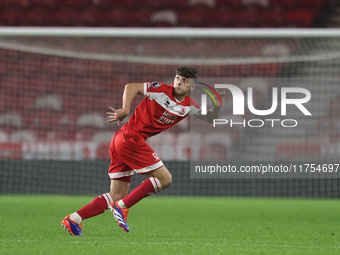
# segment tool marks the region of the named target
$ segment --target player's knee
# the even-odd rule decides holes
[[[162,179],[161,184],[163,189],[167,188],[168,187],[172,184],[172,175],[169,173]]]
[[[110,192],[110,194],[112,198],[114,201],[118,201],[124,198],[126,195],[119,193],[114,193]]]
[[[125,197],[128,193],[130,182],[129,181],[125,181],[125,179],[121,179],[117,180],[111,180],[110,191],[110,195],[114,201],[117,201]]]

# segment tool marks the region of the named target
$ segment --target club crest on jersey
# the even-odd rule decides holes
[[[158,82],[151,82],[153,83],[148,83],[148,88],[152,88],[150,87],[156,88],[160,87],[162,84]]]
[[[180,109],[181,115],[184,115],[185,113],[185,109],[186,111],[185,107],[181,106],[181,111]]]

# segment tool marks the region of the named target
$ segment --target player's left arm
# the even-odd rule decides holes
[[[122,121],[127,117],[130,112],[131,105],[132,101],[135,97],[137,94],[142,95],[144,95],[144,83],[128,83],[130,84],[126,84],[124,89],[123,96],[123,104],[121,109],[116,109],[112,107],[109,107],[111,111],[107,113],[108,117],[108,121],[107,122],[109,123],[117,121],[119,126],[121,121]]]
[[[219,100],[216,100],[216,105],[213,106],[213,108],[208,110],[206,115],[197,114],[195,115],[194,116],[199,119],[203,120],[209,123],[213,123],[214,119],[217,119],[219,116],[221,108],[224,100],[224,95],[225,97],[226,93],[225,91],[218,93],[221,100],[222,104],[221,104]],[[216,96],[215,99],[217,99]]]

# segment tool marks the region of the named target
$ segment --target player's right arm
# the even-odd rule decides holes
[[[129,115],[132,101],[135,97],[137,94],[144,95],[144,83],[128,83],[130,84],[126,84],[124,89],[123,96],[123,101],[122,108],[120,109],[116,109],[112,107],[109,107],[111,111],[112,112],[107,112],[108,118],[108,123],[118,121],[118,126],[122,120],[123,120]]]

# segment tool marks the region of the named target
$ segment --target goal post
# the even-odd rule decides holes
[[[340,63],[340,29],[230,29],[148,28],[57,28],[1,27],[0,32],[0,151],[1,193],[49,192],[78,194],[87,181],[91,178],[90,193],[94,193],[104,185],[98,185],[105,177],[109,160],[108,147],[112,136],[120,127],[107,123],[105,114],[109,106],[120,107],[123,88],[127,82],[161,81],[169,85],[173,82],[174,70],[179,66],[193,66],[198,70],[200,78],[212,86],[216,83],[230,83],[241,89],[245,97],[245,114],[240,116],[233,115],[233,96],[228,90],[220,117],[227,125],[217,127],[222,131],[211,130],[206,124],[197,124],[195,120],[185,121],[158,136],[149,139],[149,143],[164,161],[168,162],[178,178],[180,189],[175,189],[168,194],[185,195],[197,194],[192,191],[203,187],[198,195],[219,195],[242,194],[251,195],[254,190],[257,195],[269,195],[274,188],[279,196],[286,196],[292,181],[297,186],[292,196],[308,196],[312,194],[312,186],[305,187],[307,181],[330,187],[317,196],[325,196],[338,194],[337,178],[322,178],[310,180],[280,179],[271,186],[269,180],[253,180],[242,175],[243,180],[202,180],[190,179],[188,162],[193,159],[222,160],[242,162],[246,159],[251,161],[276,162],[316,159],[320,162],[332,162],[339,157],[340,137],[339,121],[340,89],[338,82]],[[311,92],[311,99],[305,106],[313,116],[305,116],[294,106],[287,106],[287,117],[280,114],[282,87],[303,87]],[[65,164],[73,182],[84,170],[87,177],[77,183],[73,191],[62,191],[72,181],[62,180],[64,185],[44,186],[51,168],[56,176],[59,164]],[[274,87],[278,89],[278,109],[269,116],[259,116],[250,111],[248,103],[248,88],[252,88],[252,102],[255,109],[262,110],[269,109],[273,103]],[[24,191],[15,186],[17,177],[11,174],[14,168],[22,171]],[[290,118],[298,122],[297,128],[286,128],[281,122]],[[141,101],[142,97],[137,97],[133,103],[133,108]],[[196,92],[192,94],[198,102],[202,99]],[[266,119],[279,119],[275,123]],[[98,177],[96,169],[101,173]]]

